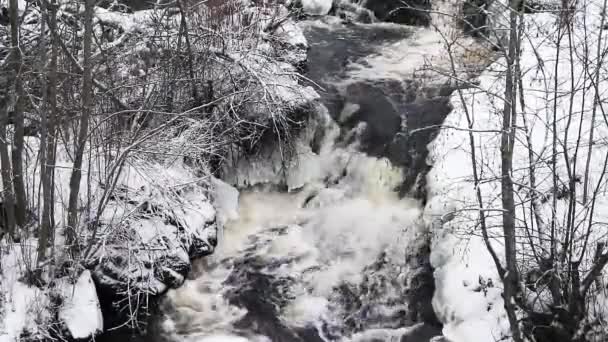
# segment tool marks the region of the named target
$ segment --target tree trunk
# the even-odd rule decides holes
[[[15,235],[15,226],[14,205],[14,201],[12,183],[12,173],[9,154],[7,141],[6,126],[9,119],[8,104],[8,99],[9,95],[7,91],[7,87],[4,88],[4,93],[0,95],[0,167],[2,175],[3,197],[3,202],[1,207],[0,205],[0,224],[12,239]]]
[[[40,142],[41,180],[43,195],[43,199],[41,221],[38,243],[38,266],[44,263],[46,258],[49,240],[52,235],[54,230],[52,217],[53,211],[52,209],[53,205],[52,190],[54,185],[53,179],[54,155],[53,147],[54,133],[54,121],[55,105],[57,56],[56,55],[57,49],[55,45],[52,46],[51,59],[48,68],[46,67],[47,55],[47,47],[46,42],[48,38],[45,33],[46,29],[45,25],[48,21],[51,32],[55,29],[54,24],[54,18],[49,20],[49,14],[54,17],[53,5],[43,1],[41,4],[41,30],[40,69],[42,85],[41,126]],[[51,35],[52,44],[56,43]]]
[[[502,213],[506,264],[506,273],[503,280],[504,284],[504,300],[513,340],[517,342],[523,342],[516,313],[516,298],[518,291],[519,277],[517,263],[514,190],[511,176],[515,128],[514,129],[516,106],[516,88],[517,80],[515,76],[514,78],[518,46],[518,22],[517,1],[512,1],[510,11],[510,34],[508,50],[505,89],[505,98],[503,112],[503,118],[501,138],[501,194],[503,214]]]
[[[85,0],[84,34],[83,41],[83,53],[84,57],[83,61],[82,86],[82,110],[75,150],[73,168],[70,180],[70,191],[68,207],[68,224],[66,234],[66,241],[73,256],[77,255],[79,251],[77,240],[77,236],[78,220],[80,184],[82,175],[82,170],[83,156],[87,138],[91,110],[92,96],[92,67],[91,63],[92,35],[92,21],[94,2],[93,0]]]
[[[16,224],[20,226],[24,225],[26,220],[27,202],[23,173],[24,128],[23,102],[24,98],[24,93],[21,74],[22,60],[21,51],[19,45],[19,29],[18,0],[10,0],[9,6],[10,8],[11,46],[11,53],[12,57],[11,61],[16,99],[14,109],[14,114],[13,119],[15,131],[12,150],[13,184],[16,202],[15,211]]]
[[[55,176],[56,147],[58,127],[57,96],[57,84],[59,44],[57,40],[57,35],[52,34],[51,39],[51,58],[49,67],[48,98],[49,109],[47,145],[47,175],[49,182],[50,201],[51,205],[47,208],[49,211],[47,215],[51,229],[50,233],[51,241],[54,242],[55,230],[54,206],[55,200]],[[56,0],[52,0],[49,10],[49,28],[52,32],[56,32],[57,28],[57,13],[58,5]]]

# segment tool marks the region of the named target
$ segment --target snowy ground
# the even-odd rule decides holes
[[[52,338],[52,333],[56,333],[63,329],[67,329],[73,338],[86,338],[102,331],[103,327],[103,320],[95,287],[89,271],[85,271],[75,279],[70,279],[66,277],[56,280],[52,288],[41,288],[26,285],[20,279],[29,265],[35,258],[36,241],[33,239],[25,241],[19,245],[9,246],[4,243],[0,246],[3,252],[2,265],[2,272],[0,276],[0,290],[2,294],[1,300],[0,341],[5,342],[14,342],[21,337],[46,338]],[[55,320],[54,315],[58,315],[59,321]],[[59,298],[61,304],[56,304]]]
[[[433,168],[428,177],[430,198],[424,214],[435,233],[432,256],[437,286],[434,302],[435,310],[445,324],[444,335],[454,342],[483,342],[499,340],[508,335],[508,326],[501,297],[501,285],[493,263],[480,236],[476,221],[478,207],[472,182],[471,153],[463,104],[456,93],[451,100],[455,107],[444,123],[454,128],[445,128],[430,146]],[[530,130],[531,146],[527,144],[524,130],[518,130],[514,156],[514,180],[525,185],[517,189],[517,201],[523,201],[517,212],[519,225],[530,218],[525,216],[530,204],[524,200],[529,196],[526,187],[528,167],[528,146],[534,151],[538,192],[550,196],[552,189],[551,168],[547,162],[551,154],[553,111],[553,80],[556,56],[555,39],[556,17],[547,13],[526,15],[527,36],[523,44],[522,64],[525,110],[518,117],[518,125],[523,126],[525,120]],[[566,150],[573,156],[580,129],[583,139],[577,158],[568,161],[578,164],[577,175],[583,175],[589,146],[588,135],[591,128],[594,92],[582,68],[581,53],[584,46],[585,33],[577,24],[573,37],[573,55],[569,55],[568,44],[563,43],[558,68],[558,94],[572,94],[557,98],[558,166],[558,174],[561,181],[567,180],[566,165],[563,155]],[[498,60],[480,78],[480,89],[471,89],[464,92],[464,99],[473,117],[474,129],[487,131],[474,134],[478,165],[483,182],[480,186],[485,208],[500,208],[500,183],[496,176],[500,169],[500,134],[502,102],[496,94],[502,94],[504,80],[500,72],[504,67],[504,60]],[[590,183],[593,188],[601,179],[607,150],[605,142],[608,137],[607,122],[597,117],[590,168]],[[598,42],[605,48],[605,36],[600,40],[597,36],[601,4],[591,1],[586,11],[575,16],[579,25],[585,17],[589,36],[587,42],[589,51],[596,51]],[[608,213],[605,178],[597,188],[597,208],[592,221],[598,223],[606,221]],[[557,208],[558,225],[566,225],[567,200],[559,200]],[[500,235],[500,215],[489,215],[490,235]],[[605,236],[606,231],[602,223],[592,230],[593,237]],[[546,298],[536,293],[534,298],[541,309]],[[542,213],[550,218],[549,200],[542,208]],[[599,93],[604,94],[607,84],[604,80],[599,85]],[[589,215],[582,215],[576,219],[586,225]],[[502,255],[502,246],[497,239],[494,247]],[[569,125],[567,119],[571,106],[575,108]],[[574,89],[569,75],[582,75],[574,78]],[[585,255],[583,259],[588,261],[591,255]]]

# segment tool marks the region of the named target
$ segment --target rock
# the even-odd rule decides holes
[[[357,4],[344,1],[340,1],[334,8],[334,9],[329,13],[338,17],[346,22],[371,23],[377,21],[377,20],[373,12],[369,9],[358,6]]]
[[[108,207],[108,212],[115,212],[119,210],[129,213],[117,222],[113,222],[111,217],[104,220],[99,228],[101,238],[97,249],[86,266],[90,269],[97,288],[107,328],[123,325],[128,321],[132,324],[125,329],[132,329],[149,318],[149,314],[157,305],[157,299],[168,290],[182,285],[191,269],[193,260],[213,253],[217,243],[217,232],[216,213],[207,194],[207,189],[198,185],[193,185],[188,188],[180,189],[178,193],[161,189],[149,192],[143,190],[121,193],[120,188]]]
[[[275,43],[275,46],[277,42],[281,45],[276,47],[279,52],[278,59],[295,67],[298,69],[305,67],[307,60],[308,42],[299,26],[292,20],[290,19],[283,22],[272,31],[272,39]]]
[[[64,297],[62,306],[60,307],[58,315],[61,322],[67,329],[73,339],[78,340],[92,338],[103,330],[103,319],[94,283],[92,279],[90,271],[86,270],[80,276],[75,284],[71,285],[67,285],[63,287]]]
[[[430,0],[413,0],[407,1],[407,6],[403,0],[368,0],[364,2],[364,7],[372,11],[378,20],[402,24],[422,26],[428,26],[430,23],[430,15],[431,5]]]
[[[92,267],[94,279],[99,287],[111,289],[112,293],[141,292],[155,296],[162,294],[170,288],[180,287],[191,268],[191,260],[211,254],[217,244],[217,232],[215,216],[208,218],[203,222],[191,227],[185,220],[175,214],[178,210],[167,211],[163,208],[151,217],[141,217],[128,223],[124,230],[119,228],[103,249],[97,252],[100,261]]]

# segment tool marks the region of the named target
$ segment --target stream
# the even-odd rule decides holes
[[[412,342],[443,341],[440,324],[434,314],[431,303],[434,290],[433,271],[429,263],[430,237],[421,218],[425,195],[424,176],[428,170],[426,146],[436,132],[425,130],[410,134],[415,129],[441,123],[450,110],[449,99],[451,89],[412,76],[416,68],[421,66],[421,59],[408,54],[425,50],[425,41],[420,41],[422,28],[386,23],[344,23],[332,16],[300,23],[310,44],[306,76],[320,86],[321,102],[296,141],[297,158],[286,170],[286,187],[258,186],[240,187],[237,211],[225,215],[225,224],[216,253],[198,261],[192,276],[180,289],[170,291],[163,305],[164,318],[160,328],[163,341],[234,342],[259,341],[285,342],[300,341],[389,341]],[[269,177],[260,165],[272,163],[273,149],[256,162],[248,161],[227,174],[225,181],[234,184],[256,184]],[[236,198],[228,189],[223,196]]]

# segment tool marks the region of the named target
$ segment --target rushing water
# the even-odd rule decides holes
[[[324,88],[323,103],[298,141],[298,158],[288,169],[286,177],[291,192],[254,189],[240,191],[237,211],[228,216],[216,253],[198,262],[193,277],[181,288],[169,293],[164,308],[163,335],[169,341],[316,341],[382,341],[425,342],[440,334],[441,328],[432,310],[431,301],[434,288],[431,268],[428,263],[429,237],[421,221],[421,200],[403,194],[413,194],[415,180],[423,178],[425,169],[425,147],[432,135],[407,136],[408,130],[426,125],[439,123],[450,110],[444,89],[431,89],[398,74],[380,78],[382,65],[374,64],[382,55],[411,43],[411,29],[392,24],[346,25],[330,21],[303,24],[310,45],[308,76]],[[250,177],[261,162],[248,164],[249,170],[236,170],[234,177]],[[397,65],[387,65],[388,69],[399,70]],[[393,64],[404,61],[393,58]]]

